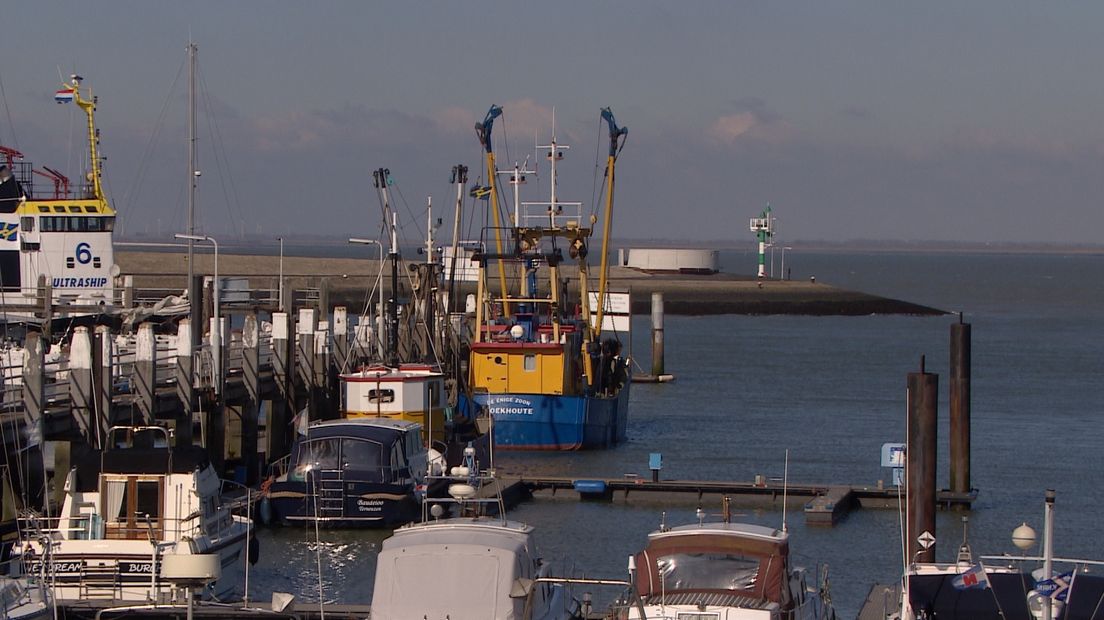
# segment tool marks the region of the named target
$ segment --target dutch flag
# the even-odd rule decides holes
[[[990,587],[983,565],[979,562],[978,564],[972,566],[966,571],[957,576],[952,580],[952,584],[955,589],[982,589]]]
[[[56,91],[55,96],[55,102],[59,104],[63,104],[71,102],[74,100],[74,90],[70,88],[66,88]]]

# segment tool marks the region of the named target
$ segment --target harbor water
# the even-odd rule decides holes
[[[949,326],[957,317],[869,316],[865,317],[723,316],[666,317],[666,369],[677,376],[676,383],[633,386],[628,443],[601,452],[498,454],[499,470],[570,476],[618,477],[628,472],[648,476],[649,453],[663,453],[662,478],[745,480],[782,477],[787,449],[792,482],[872,485],[892,477],[879,463],[881,444],[905,440],[905,374],[917,370],[923,354],[929,371],[940,374],[939,485],[947,487]],[[938,560],[952,560],[962,539],[962,515],[969,516],[970,542],[975,553],[1012,553],[1011,531],[1024,520],[1041,532],[1043,489],[1057,489],[1056,555],[1104,559],[1104,540],[1098,534],[1101,457],[1104,378],[1104,256],[922,253],[791,253],[786,258],[795,279],[815,276],[817,281],[964,313],[973,328],[972,484],[981,491],[972,512],[939,512],[936,535]],[[639,549],[666,511],[669,525],[694,522],[696,502],[669,504],[641,496],[609,503],[576,501],[573,492],[521,504],[510,516],[535,526],[540,553],[576,576],[624,577],[627,557]],[[300,601],[370,602],[377,550],[388,531],[316,531],[301,527],[261,530],[261,560],[250,575],[251,598],[267,600],[272,590],[293,592]],[[805,526],[800,500],[788,503],[787,520],[794,557],[807,568],[828,564],[834,603],[843,618],[854,618],[871,583],[893,581],[902,571],[900,520],[896,510],[857,509],[833,528]],[[782,502],[743,505],[737,498],[733,506],[738,520],[781,526]],[[649,368],[649,317],[635,317],[632,350],[641,367]],[[722,256],[729,271],[754,260],[751,254]],[[717,515],[721,501],[706,498],[702,509]]]

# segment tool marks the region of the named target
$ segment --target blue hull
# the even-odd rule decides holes
[[[269,492],[274,521],[286,525],[303,522],[318,523],[324,527],[339,527],[390,528],[419,520],[421,516],[420,505],[411,486],[347,483],[338,487],[339,492],[328,494],[326,489],[322,489],[322,494],[316,496],[314,492],[315,486],[302,481],[273,482]]]
[[[474,394],[474,400],[487,409],[494,419],[493,437],[497,448],[509,450],[549,450],[564,451],[607,448],[626,440],[629,392],[630,384],[626,384],[615,397],[566,396],[535,394]]]

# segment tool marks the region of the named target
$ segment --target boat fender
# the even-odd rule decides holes
[[[254,534],[251,531],[250,536],[250,547],[248,557],[249,565],[256,565],[259,560],[259,542]]]
[[[268,525],[273,523],[273,511],[270,499],[267,494],[261,497],[258,507],[258,515],[263,525]]]

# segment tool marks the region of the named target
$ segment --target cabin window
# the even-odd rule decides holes
[[[369,403],[376,404],[389,403],[394,402],[395,396],[395,391],[392,389],[370,389],[368,395]]]
[[[347,472],[362,472],[367,473],[374,477],[378,474],[382,465],[382,444],[365,440],[346,438],[342,441],[342,460],[343,469]]]
[[[107,539],[147,539],[151,534],[158,539],[161,535],[161,508],[163,501],[163,476],[132,476],[105,477],[101,486],[104,490],[102,504],[102,512],[106,522],[105,533]]]
[[[712,553],[687,553],[662,556],[657,560],[658,573],[667,591],[692,589],[699,590],[753,590],[758,583],[760,559],[733,554]]]
[[[333,438],[331,439],[322,439],[309,442],[307,446],[306,463],[315,469],[319,469],[334,470],[338,468],[339,462],[339,439]],[[299,462],[303,463],[302,457]]]
[[[536,361],[536,354],[525,354],[523,360],[523,367],[524,371],[531,372],[536,371],[537,366]]]
[[[20,227],[23,232],[32,232],[36,229],[34,224],[36,218],[32,217],[22,217],[21,220]]]
[[[47,206],[40,205],[37,210],[41,213],[49,213],[51,209]]]
[[[87,213],[96,213],[98,208],[92,205],[86,205],[83,210]]]
[[[422,443],[420,437],[420,433],[410,432],[405,437],[406,446],[405,447],[408,459],[422,451]]]
[[[81,210],[80,206],[76,205],[71,205],[67,208],[70,213],[79,213],[82,211]]]
[[[58,205],[53,207],[53,211],[56,213],[65,213],[65,209],[64,206],[63,206]]]

